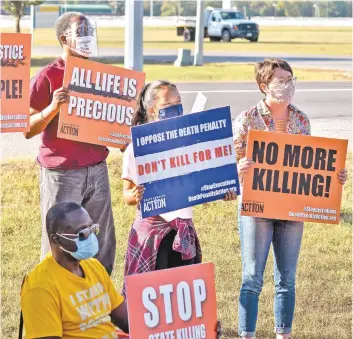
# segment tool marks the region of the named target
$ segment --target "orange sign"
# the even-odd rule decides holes
[[[342,186],[337,177],[338,173],[345,168],[345,164],[348,140],[345,140],[259,131],[251,130],[248,135],[247,158],[252,158],[255,163],[244,177],[244,182],[241,214],[243,215],[275,219],[338,224],[340,219],[340,211],[342,191]]]
[[[1,104],[0,121],[0,132],[26,132],[30,130],[29,119],[30,100],[29,96],[30,78],[31,44],[31,35],[20,33],[0,33],[0,50],[1,68],[0,77],[1,81],[0,86],[0,100]]]
[[[145,74],[143,73],[99,63],[81,58],[69,57],[66,64],[64,78],[64,87],[69,88],[70,92],[70,98],[69,103],[62,105],[59,116],[58,137],[71,140],[120,148],[124,148],[126,144],[130,144],[131,138],[130,129],[133,115],[136,107],[136,98],[138,94],[144,86]]]
[[[126,281],[130,335],[130,339],[176,339],[199,338],[216,339],[216,325],[217,321],[216,298],[214,275],[214,266],[211,262],[146,273],[127,276]]]

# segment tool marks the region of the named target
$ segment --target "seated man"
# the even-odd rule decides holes
[[[117,338],[115,325],[124,331],[128,332],[128,321],[126,304],[122,296],[117,293],[107,272],[98,260],[92,258],[97,254],[99,248],[96,235],[99,230],[99,225],[93,223],[86,210],[78,204],[70,202],[61,202],[50,208],[46,216],[46,226],[52,252],[26,276],[21,292],[21,303],[27,339],[37,338],[46,339],[66,339],[77,338],[106,339]]]

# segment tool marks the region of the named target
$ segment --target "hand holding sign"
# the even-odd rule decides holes
[[[226,201],[232,201],[237,199],[237,193],[233,190],[229,190],[228,193],[227,191],[223,200]]]
[[[135,200],[136,204],[139,204],[143,196],[145,189],[143,186],[134,186],[131,191],[132,194]]]
[[[223,333],[222,329],[222,325],[220,321],[217,321],[216,329],[217,339],[220,339]]]
[[[53,112],[57,112],[58,113],[60,108],[63,103],[68,103],[69,101],[70,96],[69,95],[69,91],[67,88],[61,87],[53,92],[53,96],[51,104],[50,104],[52,113]]]
[[[238,170],[243,174],[245,174],[248,170],[254,163],[255,162],[251,159],[245,158],[241,158],[238,165]]]
[[[346,182],[348,178],[348,174],[346,169],[344,169],[340,171],[338,175],[338,178],[342,185],[344,185]]]

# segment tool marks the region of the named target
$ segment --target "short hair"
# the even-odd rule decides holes
[[[71,27],[72,22],[71,21],[72,18],[78,16],[85,16],[80,12],[67,12],[63,14],[56,20],[55,25],[56,36],[61,46],[62,46],[62,43],[60,39],[60,36],[65,34],[67,30]]]
[[[48,236],[50,236],[50,234],[59,233],[60,226],[64,224],[66,221],[66,214],[81,208],[81,205],[74,202],[61,202],[52,206],[47,213],[46,218],[46,227]]]
[[[255,65],[255,75],[257,83],[261,91],[261,92],[265,93],[261,90],[260,85],[263,83],[267,85],[268,85],[272,78],[276,68],[280,68],[290,72],[293,76],[293,71],[290,65],[285,61],[281,59],[270,58],[266,58],[263,62],[257,62]]]

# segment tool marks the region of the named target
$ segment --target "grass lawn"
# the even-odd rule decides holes
[[[352,181],[345,186],[343,195],[342,214],[342,222],[338,225],[327,225],[310,223],[306,224],[298,269],[297,292],[297,304],[293,329],[294,339],[345,339],[352,338],[351,316],[351,271],[352,257],[351,253],[352,243]],[[33,160],[20,160],[3,163],[1,167],[2,193],[1,202],[2,212],[1,216],[2,226],[2,284],[1,288],[2,304],[2,338],[10,339],[17,338],[19,317],[19,294],[22,277],[39,261],[41,227],[39,205],[39,188],[38,167]],[[222,338],[231,339],[236,338],[237,309],[236,305],[241,281],[241,264],[239,238],[237,232],[237,221],[236,203],[217,202],[196,207],[194,221],[201,239],[205,261],[213,261],[216,266],[216,280],[219,317],[223,323],[225,334]],[[116,156],[109,159],[109,167],[114,215],[116,227],[117,245],[116,264],[112,278],[117,289],[120,290],[122,283],[123,263],[129,229],[134,215],[134,208],[125,207],[122,201],[121,158]],[[273,263],[271,255],[266,271],[264,288],[260,300],[259,316],[257,337],[261,339],[274,338],[273,329]],[[352,164],[351,155],[347,163]],[[351,179],[352,170],[350,166],[349,171]]]
[[[175,67],[169,64],[144,64],[144,72],[146,72],[146,82],[163,79],[175,82],[220,81],[255,81],[254,74],[254,64],[213,63],[215,64],[206,64],[201,67],[194,66],[182,67]],[[335,80],[348,81],[352,80],[352,73],[338,70],[330,70],[310,69],[294,68],[294,74],[298,77],[298,81],[330,81]],[[53,59],[48,58],[42,59],[33,59],[32,62],[33,67],[31,67],[31,76],[33,76],[44,66]],[[123,67],[122,64],[113,63],[113,65]],[[106,60],[102,59],[102,62],[111,63]]]
[[[204,50],[207,51],[248,52],[275,53],[282,53],[300,55],[337,55],[348,56],[352,55],[352,28],[322,27],[290,27],[281,26],[277,27],[260,27],[260,35],[258,43],[250,43],[249,41],[240,39],[233,40],[232,43],[211,43],[208,38],[205,39]],[[176,36],[176,28],[170,27],[161,27],[157,28],[149,27],[144,28],[144,48],[151,48],[173,50],[183,47],[194,50],[194,43],[184,43],[181,37]],[[98,28],[98,33],[99,47],[124,47],[124,28]],[[54,29],[37,29],[35,32],[35,38],[34,42],[35,46],[56,46],[57,44]],[[12,29],[4,29],[3,31],[12,31]]]

